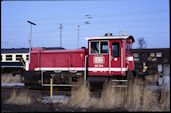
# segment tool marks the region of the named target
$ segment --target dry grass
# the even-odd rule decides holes
[[[136,111],[141,108],[142,104],[142,96],[143,90],[142,92],[141,88],[143,85],[143,83],[139,80],[135,80],[133,81],[129,81],[134,83],[129,83],[128,86],[128,88],[125,93],[126,95],[126,100],[124,104],[125,108],[129,110],[130,111]]]
[[[89,84],[85,82],[80,83],[82,82],[80,82],[78,85],[79,87],[72,88],[74,89],[71,91],[71,95],[72,94],[70,99],[69,100],[68,105],[72,106],[73,107],[78,107],[85,108],[90,107],[90,97]]]
[[[151,111],[151,108],[157,104],[158,102],[156,101],[158,101],[156,96],[154,94],[152,90],[144,90],[143,93],[143,102],[142,109],[145,111]]]
[[[71,91],[71,95],[72,94],[67,104],[70,106],[80,108],[86,108],[90,107],[101,108],[110,108],[119,107],[124,104],[122,103],[124,102],[123,98],[118,98],[122,95],[119,95],[122,93],[121,89],[113,88],[112,89],[111,83],[105,84],[104,85],[104,90],[102,92],[100,100],[99,98],[91,97],[90,96],[89,84],[85,82],[83,82],[77,86],[80,86],[75,88]]]
[[[161,98],[159,102],[160,102],[161,106],[160,105],[161,109],[165,110],[170,111],[170,89],[166,89],[168,88],[164,87],[168,85],[166,84],[162,84],[164,85],[166,85],[162,87],[164,88],[161,93]]]
[[[28,97],[27,91],[24,90],[19,93],[16,93],[16,89],[13,89],[13,93],[12,91],[10,98],[8,100],[7,99],[5,103],[8,104],[15,104],[19,105],[28,104],[32,104],[33,102],[31,97],[29,95]]]
[[[170,91],[166,91],[162,92],[160,92],[164,94],[164,96],[163,103],[160,103],[159,98],[159,94],[156,92],[152,90],[148,89],[149,85],[150,85],[148,81],[144,82],[138,80],[134,80],[134,84],[132,85],[133,89],[134,90],[128,90],[127,93],[127,100],[125,104],[125,108],[130,111],[170,111]]]
[[[144,101],[144,104],[142,108],[143,108],[142,111],[170,111],[170,91],[166,90],[162,92],[164,94],[162,98],[158,101],[155,100],[157,100],[155,96],[153,94],[153,97],[149,98],[151,97],[148,98],[149,100]],[[148,92],[147,92],[145,93],[150,93]],[[146,104],[148,105],[145,105]]]
[[[152,90],[150,90],[146,87],[148,87],[148,83],[143,82],[139,80],[135,79],[135,80],[130,82],[128,85],[128,89],[117,88],[113,88],[110,82],[109,83],[105,83],[101,94],[101,98],[90,97],[89,84],[83,82],[79,87],[72,90],[72,95],[70,99],[67,104],[70,106],[74,107],[85,108],[91,107],[98,108],[123,108],[127,109],[129,111],[170,111],[170,91],[164,91],[163,93],[164,95],[163,102],[157,101],[159,100],[159,96]]]
[[[101,98],[97,100],[99,102],[93,107],[102,108],[111,108],[122,107],[122,106],[124,102],[124,98],[120,98],[120,97],[124,97],[124,93],[121,88],[112,87],[112,83],[110,81],[109,83],[105,83],[103,87],[102,93],[101,94]]]
[[[1,77],[1,83],[21,83],[23,78],[20,78],[22,77],[18,74],[14,76],[11,74],[2,74]]]
[[[164,100],[161,107],[163,108],[161,109],[165,109],[170,111],[170,91],[166,90],[164,92]]]
[[[157,84],[159,75],[157,74],[153,75],[145,76],[146,82],[151,84],[156,85]]]

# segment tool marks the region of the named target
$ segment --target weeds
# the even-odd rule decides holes
[[[121,98],[119,97],[124,97],[124,93],[122,92],[121,88],[112,87],[112,83],[110,82],[108,83],[106,83],[104,84],[102,92],[101,97],[98,101],[98,105],[97,103],[95,107],[102,108],[108,108],[121,107],[123,105],[124,99],[125,98]]]
[[[9,104],[15,104],[19,105],[28,104],[32,104],[33,102],[31,97],[29,95],[28,97],[27,91],[24,90],[20,92],[17,94],[16,89],[13,89],[13,93],[12,91],[10,98],[6,100],[6,102],[4,103]]]
[[[141,89],[143,85],[143,83],[139,80],[134,80],[134,83],[130,85],[128,85],[128,89],[127,89],[125,94],[126,96],[126,100],[124,104],[125,108],[131,111],[137,111],[142,105],[142,95],[143,91]]]
[[[165,90],[164,89],[163,96],[164,94],[163,102],[157,101],[159,100],[159,96],[152,90],[148,89],[148,85],[150,84],[146,83],[148,81],[143,82],[137,79],[138,80],[135,79],[128,84],[128,88],[124,88],[126,89],[112,87],[112,85],[110,82],[104,84],[102,92],[100,98],[91,97],[90,95],[89,84],[84,82],[76,88],[72,90],[72,95],[67,104],[68,105],[73,107],[86,108],[92,107],[97,108],[123,108],[128,110],[129,111],[170,111],[170,92]]]
[[[90,107],[90,97],[89,84],[85,82],[81,83],[79,83],[78,87],[73,88],[72,92],[71,90],[71,95],[72,93],[70,100],[69,98],[69,103],[68,103],[70,106],[77,107],[85,108]]]
[[[22,80],[21,76],[17,74],[18,75],[13,76],[12,74],[2,74],[1,77],[1,83],[21,83],[22,81]]]

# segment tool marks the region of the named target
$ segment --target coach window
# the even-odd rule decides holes
[[[16,60],[20,60],[21,57],[22,59],[22,55],[16,55]]]
[[[115,57],[119,57],[120,52],[119,49],[120,47],[119,42],[113,42],[112,45],[112,56]]]
[[[92,41],[91,44],[91,53],[94,54],[99,54],[99,41]]]
[[[26,60],[29,60],[29,55],[26,55]]]
[[[11,61],[12,59],[12,55],[6,55],[6,59],[7,61]]]
[[[101,41],[100,44],[101,47],[100,48],[102,54],[104,54],[108,53],[108,42],[106,41]]]

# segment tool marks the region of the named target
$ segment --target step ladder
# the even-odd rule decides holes
[[[121,80],[115,79],[117,80],[111,80],[113,84],[114,83],[115,84],[111,86],[113,87],[118,87],[123,88],[127,88],[128,85],[127,84],[128,80]]]

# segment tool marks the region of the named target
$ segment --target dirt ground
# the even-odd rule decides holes
[[[38,101],[41,97],[49,95],[49,94],[48,90],[47,92],[28,92],[34,100],[34,102],[32,104],[24,105],[11,104],[7,104],[5,101],[9,98],[12,92],[12,90],[2,90],[1,93],[1,112],[119,112],[126,111],[128,110],[118,108],[112,109],[108,109],[86,108],[78,108],[70,107],[66,105],[59,103],[42,103],[39,101]],[[19,92],[18,90],[17,92]]]
[[[53,104],[46,104],[36,103],[38,104],[26,105],[14,105],[4,104],[0,107],[2,108],[1,111],[2,112],[120,112],[125,111],[127,110],[119,109],[97,109],[93,108],[95,109],[91,108],[73,108],[66,106],[57,105]]]

